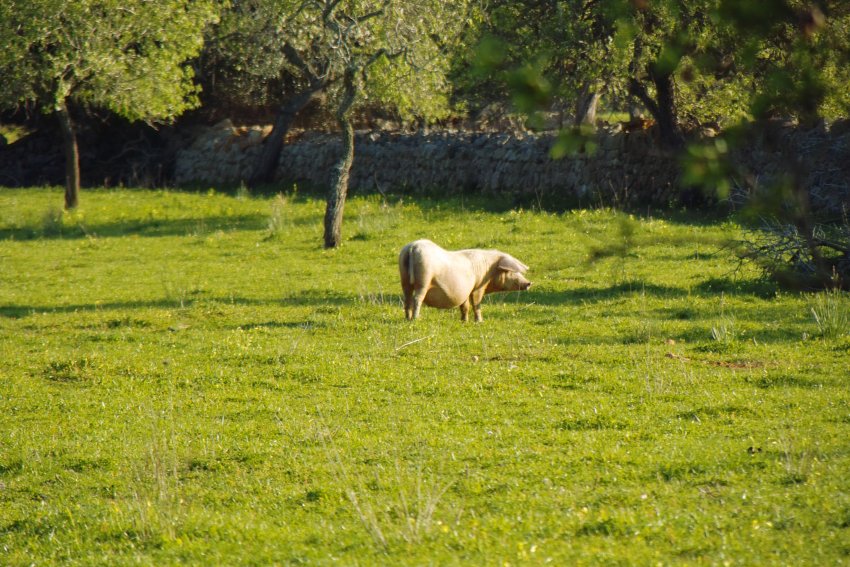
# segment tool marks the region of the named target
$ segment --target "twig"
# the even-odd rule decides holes
[[[413,340],[403,344],[394,350],[398,351],[406,347],[419,342],[429,339],[433,337],[433,334],[428,336],[416,339]]]

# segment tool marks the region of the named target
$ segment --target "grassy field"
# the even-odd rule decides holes
[[[148,565],[187,564],[495,565],[686,564],[727,565],[830,565],[850,563],[850,345],[847,295],[781,293],[749,267],[740,268],[727,241],[741,235],[736,223],[632,217],[607,210],[562,213],[488,209],[479,202],[352,197],[346,210],[345,245],[331,252],[320,248],[323,201],[295,195],[279,197],[130,190],[84,191],[79,213],[61,213],[61,188],[0,191],[0,564]],[[396,263],[398,248],[417,237],[429,237],[446,247],[497,247],[531,265],[532,291],[488,297],[482,324],[461,324],[458,313],[424,308],[420,321],[404,321]]]

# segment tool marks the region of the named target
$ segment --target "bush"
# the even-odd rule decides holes
[[[740,258],[754,262],[762,268],[767,275],[782,285],[795,289],[850,289],[850,223],[845,216],[842,222],[833,224],[813,224],[811,230],[801,231],[797,225],[772,219],[763,221],[762,226],[749,232],[741,242]]]

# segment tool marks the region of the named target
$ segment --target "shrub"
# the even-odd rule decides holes
[[[748,233],[742,241],[741,259],[752,261],[762,268],[767,275],[784,286],[796,289],[850,288],[850,223],[845,216],[842,222],[831,224],[814,224],[809,231],[801,231],[796,225],[772,219],[763,221],[761,227]]]

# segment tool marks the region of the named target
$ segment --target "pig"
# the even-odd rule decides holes
[[[468,249],[456,251],[447,251],[428,239],[420,239],[405,245],[399,255],[399,268],[404,300],[405,315],[407,320],[417,319],[422,303],[432,307],[448,309],[459,307],[462,321],[467,321],[472,306],[476,323],[482,321],[481,302],[485,294],[496,292],[528,290],[532,283],[522,275],[530,268],[510,255],[497,250]]]

